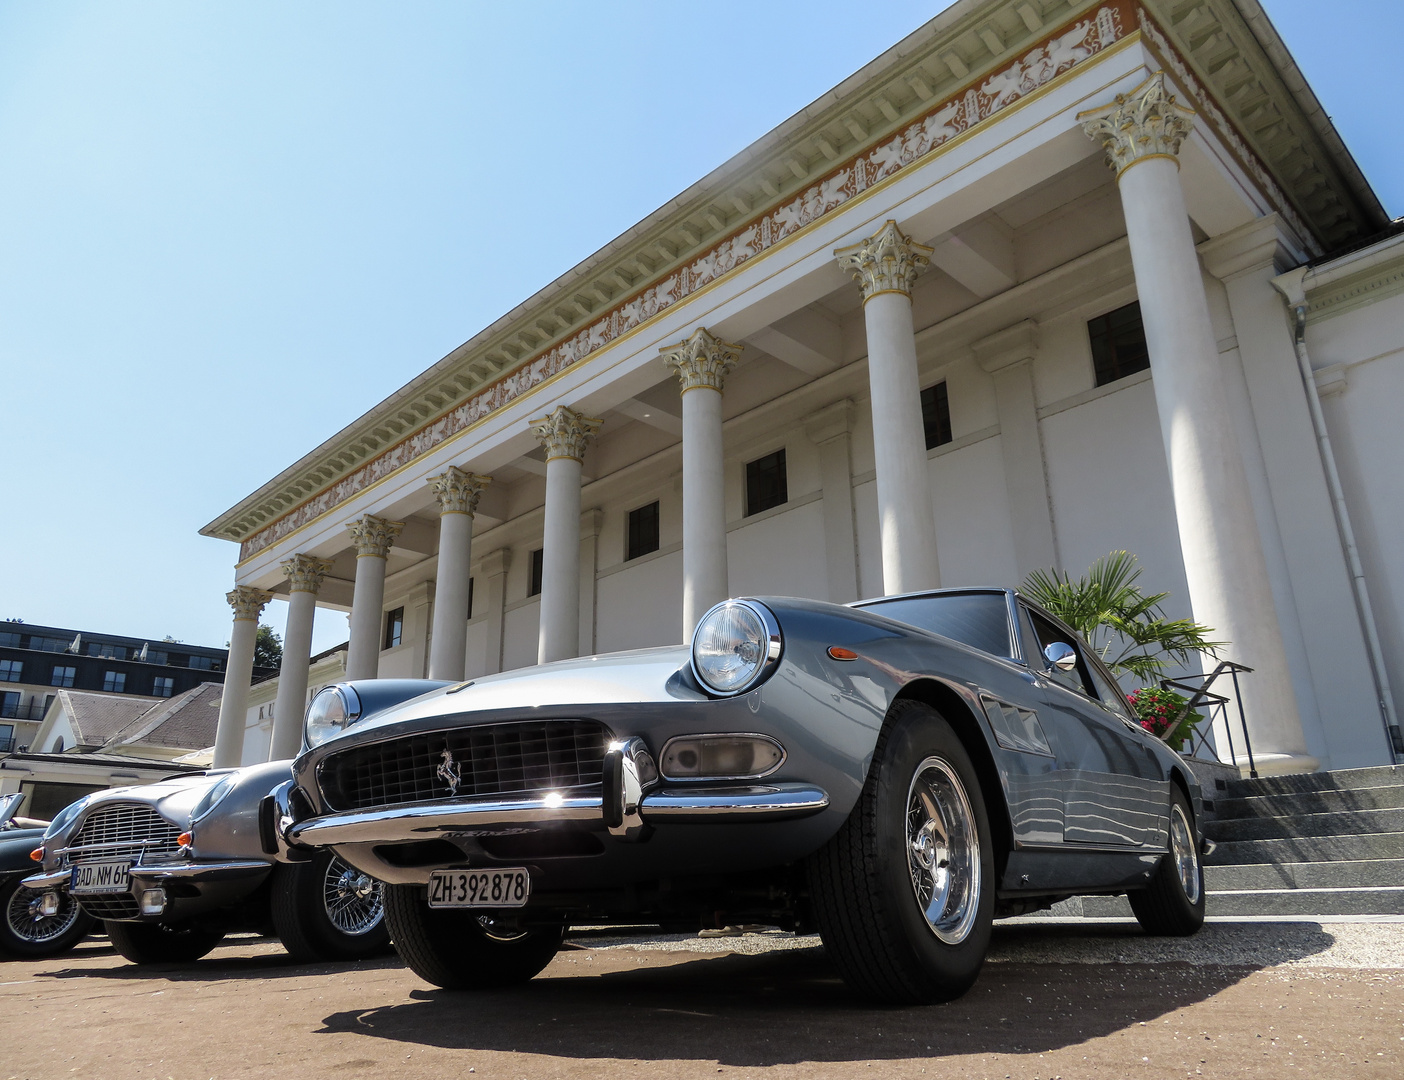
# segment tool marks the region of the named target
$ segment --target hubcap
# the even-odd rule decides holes
[[[43,893],[20,886],[12,895],[5,914],[8,927],[15,936],[29,943],[37,945],[45,944],[58,938],[72,927],[79,914],[77,905],[65,894],[61,894],[59,911],[51,916],[44,915],[40,908]]]
[[[356,936],[369,932],[379,924],[383,916],[383,897],[380,883],[333,856],[324,881],[323,897],[326,912],[334,926],[344,934]]]
[[[946,944],[959,944],[968,936],[975,923],[981,892],[980,843],[974,815],[962,783],[950,763],[933,755],[919,764],[908,789],[906,825],[909,869],[914,896],[931,931]]]
[[[1171,853],[1184,894],[1191,905],[1198,904],[1201,889],[1198,853],[1189,824],[1182,807],[1177,803],[1172,806],[1170,826]]]

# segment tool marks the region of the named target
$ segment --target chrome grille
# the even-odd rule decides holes
[[[590,721],[566,720],[489,725],[422,734],[353,748],[327,757],[319,772],[323,796],[333,810],[351,810],[445,799],[519,795],[556,791],[574,794],[601,787],[603,758],[610,735],[600,724]],[[456,790],[451,791],[448,777],[457,774]]]
[[[147,804],[131,802],[112,802],[103,804],[85,819],[67,849],[69,862],[83,862],[101,859],[138,859],[158,856],[171,858],[177,854],[180,829],[163,818]]]
[[[83,911],[95,918],[102,920],[127,920],[138,919],[140,912],[136,898],[128,893],[100,896],[84,895],[75,898]]]

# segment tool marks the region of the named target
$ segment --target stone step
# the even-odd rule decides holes
[[[1214,800],[1214,821],[1238,818],[1399,808],[1404,808],[1404,784],[1361,788],[1337,789],[1246,797],[1221,798]]]
[[[1229,797],[1244,797],[1397,785],[1404,784],[1404,766],[1377,766],[1366,768],[1229,780],[1225,794]]]
[[[1256,891],[1206,892],[1206,915],[1211,916],[1295,916],[1404,915],[1404,887],[1379,888],[1335,888]],[[1092,919],[1128,918],[1135,917],[1125,896],[1086,896],[1061,904],[1049,914],[1078,915]]]
[[[1206,822],[1205,832],[1218,842],[1339,836],[1353,834],[1404,833],[1404,807],[1378,810],[1361,810],[1326,813],[1311,813],[1266,817],[1243,817]]]
[[[1375,888],[1404,887],[1404,858],[1329,862],[1268,863],[1205,867],[1206,889],[1211,892],[1288,890],[1294,889],[1358,887]]]
[[[1213,855],[1206,858],[1206,865],[1221,866],[1245,864],[1331,862],[1370,860],[1396,860],[1404,857],[1404,832],[1362,833],[1328,836],[1311,836],[1276,839],[1252,839],[1221,842]]]

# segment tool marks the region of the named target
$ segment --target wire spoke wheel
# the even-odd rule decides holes
[[[926,757],[916,768],[908,791],[906,829],[908,867],[914,895],[929,928],[941,942],[954,945],[965,941],[976,923],[982,884],[980,841],[975,817],[965,788],[952,766],[939,756]]]
[[[1177,803],[1172,806],[1170,821],[1170,853],[1186,899],[1193,906],[1200,900],[1201,877],[1197,847],[1188,820],[1182,807]]]
[[[327,916],[337,929],[348,936],[357,936],[370,932],[381,923],[383,916],[383,900],[381,884],[360,871],[351,867],[334,856],[329,862],[323,881],[323,901]]]
[[[19,886],[11,896],[6,908],[5,915],[8,928],[18,939],[33,945],[45,945],[59,938],[73,926],[80,914],[77,904],[65,893],[61,893],[59,911],[53,915],[44,915],[40,908],[43,892]]]

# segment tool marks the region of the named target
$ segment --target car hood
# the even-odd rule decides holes
[[[233,770],[221,770],[187,776],[174,777],[151,784],[114,788],[90,796],[78,820],[84,820],[105,805],[114,802],[135,802],[152,806],[163,818],[177,825],[188,825],[193,808],[208,789],[229,774]]]

